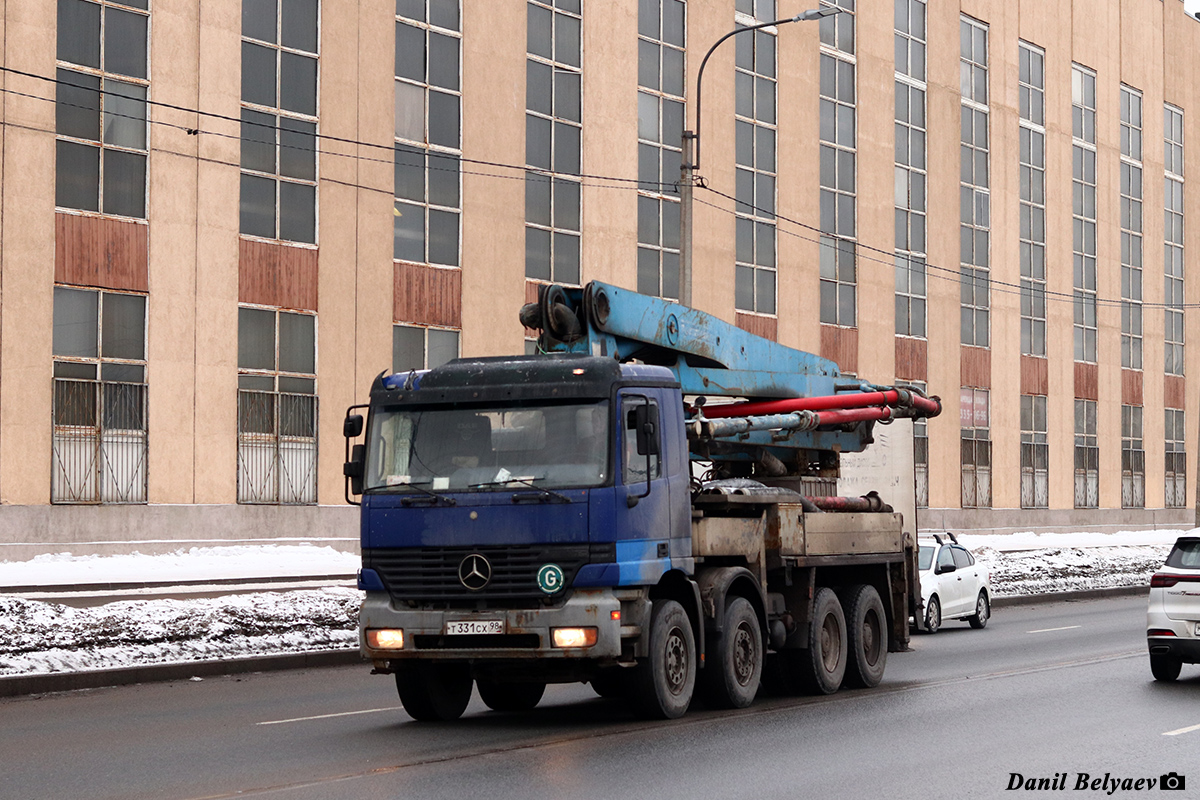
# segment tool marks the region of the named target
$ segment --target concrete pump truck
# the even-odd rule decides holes
[[[840,373],[834,362],[760,338],[704,312],[595,281],[582,288],[547,285],[519,314],[524,327],[538,332],[538,355],[458,359],[431,370],[379,375],[367,403],[350,407],[345,421],[347,497],[361,496],[360,646],[377,673],[393,674],[403,707],[416,720],[455,720],[469,703],[473,686],[490,709],[513,711],[536,707],[548,682],[589,682],[600,695],[625,698],[643,717],[674,718],[685,714],[695,692],[719,707],[747,707],[765,679],[786,691],[824,693],[881,682],[888,653],[905,649],[920,595],[912,539],[884,497],[834,497],[840,453],[863,451],[876,424],[939,414],[941,402],[911,388],[872,385]]]

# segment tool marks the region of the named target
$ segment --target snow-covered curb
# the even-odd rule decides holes
[[[113,668],[184,661],[216,660],[259,655],[275,655],[357,647],[356,623],[362,593],[348,587],[274,593],[268,592],[182,600],[165,599],[120,601],[90,608],[78,608],[9,596],[0,596],[0,676]]]

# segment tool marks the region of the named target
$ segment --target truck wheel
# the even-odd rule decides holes
[[[967,619],[972,628],[981,629],[985,627],[990,617],[990,603],[986,592],[981,590],[977,598],[976,613]]]
[[[1172,682],[1176,681],[1180,673],[1182,663],[1181,659],[1168,655],[1158,655],[1153,654],[1149,655],[1151,670],[1155,680],[1162,682]]]
[[[416,661],[402,664],[396,668],[395,675],[397,690],[404,709],[414,719],[420,721],[446,721],[458,719],[465,710],[471,698],[472,681],[467,663]]]
[[[846,623],[843,609],[834,591],[828,588],[822,588],[817,591],[813,605],[813,618],[810,624],[808,648],[797,652],[802,683],[809,692],[820,694],[832,694],[841,686],[846,670],[848,652]]]
[[[640,662],[633,677],[632,696],[634,707],[638,714],[646,718],[671,719],[680,717],[688,710],[694,689],[697,669],[695,640],[690,621],[682,606],[674,600],[657,600],[653,605],[648,657]]]
[[[930,634],[937,633],[941,625],[941,616],[940,603],[937,595],[931,596],[926,610],[925,623],[926,632]]]
[[[846,606],[849,657],[845,677],[846,686],[869,688],[877,686],[882,681],[888,652],[888,629],[886,612],[877,590],[872,585],[859,585],[851,588],[845,596]]]
[[[475,682],[481,699],[493,711],[510,712],[528,711],[536,707],[542,698],[546,687],[544,682],[529,683],[523,682],[499,682],[480,679]]]
[[[762,632],[757,615],[749,601],[741,597],[731,597],[726,605],[724,630],[710,654],[701,676],[705,699],[712,705],[725,708],[745,708],[752,703],[757,693],[763,670],[763,649]]]

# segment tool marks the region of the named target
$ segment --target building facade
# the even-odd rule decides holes
[[[217,542],[302,539],[355,547],[357,518],[343,497],[341,419],[380,371],[434,366],[454,357],[521,353],[532,346],[515,313],[545,283],[603,280],[669,298],[680,296],[682,131],[696,129],[696,75],[708,47],[732,29],[799,14],[802,5],[786,0],[398,0],[392,5],[311,0],[14,0],[0,15],[0,558]],[[1192,526],[1200,407],[1194,398],[1200,289],[1187,212],[1200,204],[1188,166],[1200,141],[1200,25],[1177,0],[893,1],[877,7],[837,0],[838,15],[739,34],[715,51],[704,74],[701,177],[693,202],[693,304],[752,331],[827,357],[868,381],[911,383],[942,397],[946,412],[916,429],[921,527],[1006,530]]]

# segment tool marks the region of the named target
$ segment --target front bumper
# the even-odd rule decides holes
[[[628,599],[618,597],[612,588],[573,590],[569,598],[559,606],[539,608],[471,610],[453,610],[394,607],[386,592],[367,592],[360,614],[360,649],[365,658],[378,662],[412,659],[462,660],[467,659],[511,660],[534,659],[583,659],[617,661],[622,654],[622,636],[631,637],[641,633],[638,625],[622,624],[622,613],[615,620],[612,613],[622,611],[622,599],[626,599],[625,608],[632,610]],[[580,648],[556,648],[551,645],[551,628],[593,627],[597,629],[596,645]],[[404,630],[404,647],[400,649],[374,649],[367,646],[365,631],[380,628]],[[446,635],[446,623],[454,621],[487,622],[501,620],[502,634]]]

